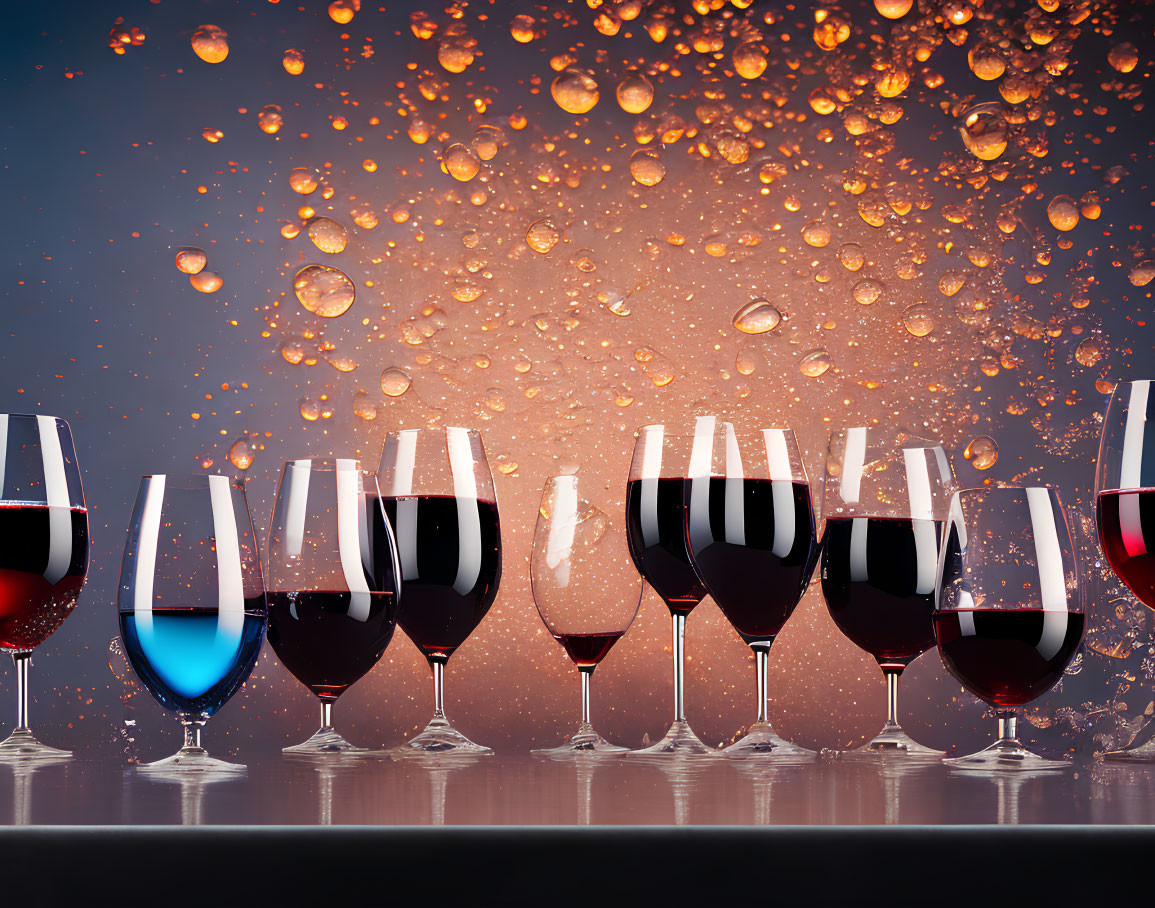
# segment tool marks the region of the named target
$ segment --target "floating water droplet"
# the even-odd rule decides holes
[[[856,302],[862,305],[871,305],[878,300],[884,289],[883,283],[871,278],[863,278],[854,284],[852,290],[852,294]]]
[[[328,7],[328,14],[332,21],[338,24],[346,24],[351,22],[360,4],[359,0],[333,0]]]
[[[276,134],[280,129],[283,124],[283,118],[281,108],[277,105],[267,105],[258,112],[258,124],[261,130],[268,134]]]
[[[290,187],[293,191],[306,196],[316,190],[319,184],[314,173],[307,168],[301,167],[295,169],[290,173],[289,180]]]
[[[410,388],[412,381],[408,373],[398,367],[391,367],[384,370],[381,375],[380,382],[382,392],[388,397],[400,397]]]
[[[1003,109],[997,102],[986,102],[972,107],[964,114],[959,129],[965,146],[975,157],[985,161],[993,161],[1000,157],[1008,146],[1008,128]]]
[[[767,332],[777,327],[781,321],[781,315],[778,309],[763,298],[756,298],[738,310],[733,317],[732,322],[735,328],[747,334],[758,334]]]
[[[804,376],[814,378],[822,376],[830,369],[832,363],[829,353],[823,349],[819,349],[806,354],[799,363],[799,369]]]
[[[666,167],[660,149],[647,147],[636,150],[631,156],[629,165],[631,174],[634,180],[645,186],[654,186],[661,182],[666,174]]]
[[[305,63],[304,52],[298,49],[289,49],[284,52],[282,59],[282,64],[285,71],[291,75],[299,75],[304,71]]]
[[[1094,367],[1103,357],[1105,350],[1105,346],[1100,338],[1092,336],[1085,339],[1079,344],[1075,352],[1075,360],[1084,367]]]
[[[301,363],[305,356],[305,345],[298,340],[294,339],[288,339],[281,344],[281,353],[286,362],[295,365]]]
[[[809,245],[813,247],[823,247],[830,243],[832,233],[830,227],[824,223],[821,219],[815,219],[806,223],[803,227],[801,233],[804,241]]]
[[[1058,195],[1048,204],[1047,215],[1050,222],[1056,229],[1066,232],[1072,230],[1078,223],[1080,216],[1077,203],[1068,195]]]
[[[732,60],[736,73],[742,78],[748,80],[757,79],[765,71],[767,64],[767,58],[761,46],[753,41],[737,46],[733,53]]]
[[[231,447],[229,453],[229,459],[233,466],[242,471],[247,470],[252,464],[255,458],[255,452],[254,448],[250,443],[247,437],[243,437],[236,440]]]
[[[526,234],[526,242],[529,247],[540,254],[546,254],[559,242],[560,236],[550,219],[542,218],[531,223]]]
[[[1128,275],[1130,283],[1137,287],[1145,286],[1155,278],[1155,260],[1144,260],[1133,266]]]
[[[935,326],[935,320],[929,307],[924,304],[914,304],[906,309],[903,314],[903,323],[908,333],[915,337],[925,337],[933,331]]]
[[[575,67],[568,67],[557,76],[551,86],[551,95],[562,110],[575,115],[587,113],[597,104],[600,96],[597,82],[590,73]]]
[[[643,72],[635,71],[626,76],[618,86],[616,92],[618,102],[622,109],[628,113],[635,114],[640,114],[651,106],[654,96],[654,87]]]
[[[973,439],[964,450],[964,458],[969,461],[978,470],[986,470],[993,466],[998,460],[998,446],[994,439],[989,436],[982,435]]]
[[[218,273],[205,270],[191,275],[189,279],[191,285],[197,290],[203,293],[213,293],[219,290],[223,285],[223,279]]]
[[[445,150],[442,160],[445,171],[455,179],[462,182],[468,182],[476,176],[480,169],[480,163],[477,157],[464,145],[460,143],[455,143]]]
[[[1124,42],[1112,47],[1108,53],[1108,61],[1115,70],[1121,73],[1130,73],[1136,68],[1138,61],[1138,52],[1135,46],[1129,42]]]
[[[341,270],[327,266],[312,264],[304,267],[297,272],[294,278],[294,291],[301,305],[307,310],[321,317],[330,318],[340,316],[350,308],[355,299],[355,285]]]
[[[878,13],[885,18],[894,20],[899,19],[906,15],[911,9],[913,5],[913,0],[874,0],[874,6]]]
[[[347,230],[338,222],[326,217],[315,217],[309,223],[307,229],[309,238],[320,251],[330,254],[336,254],[345,250],[348,239]]]
[[[532,42],[536,36],[536,20],[530,15],[521,14],[516,16],[511,20],[510,27],[511,36],[519,43],[526,44]]]
[[[858,243],[844,243],[838,248],[837,256],[841,265],[847,270],[853,272],[859,271],[866,264],[866,257],[863,249]]]
[[[298,402],[298,406],[301,417],[307,421],[317,421],[321,416],[321,406],[319,402],[312,398],[308,397],[303,397]]]
[[[215,64],[223,62],[227,58],[229,51],[226,32],[217,26],[209,23],[198,27],[193,33],[191,39],[191,45],[194,52],[204,62]]]
[[[175,259],[175,263],[178,270],[186,274],[195,275],[201,272],[207,264],[207,256],[204,251],[194,247],[186,247],[178,251]]]
[[[462,37],[452,37],[438,43],[438,60],[440,64],[446,71],[454,73],[462,73],[474,62],[474,55],[473,51],[476,44],[474,40]]]

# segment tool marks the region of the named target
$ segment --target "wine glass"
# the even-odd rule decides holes
[[[118,597],[120,633],[128,659],[140,681],[164,709],[176,712],[184,731],[184,745],[172,756],[137,768],[141,771],[167,775],[188,774],[207,775],[245,771],[245,767],[210,757],[200,743],[202,726],[230,699],[248,677],[258,657],[267,615],[258,545],[245,494],[244,481],[218,475],[183,476],[156,474],[143,476],[132,513],[120,574]]]
[[[282,663],[321,703],[321,727],[306,741],[283,749],[285,753],[326,754],[365,750],[351,745],[332,727],[332,706],[345,691],[378,663],[394,633],[399,585],[394,537],[381,505],[376,474],[363,472],[357,460],[299,459],[285,462],[276,492],[267,551],[268,640]]]
[[[733,424],[710,416],[698,418],[687,481],[684,485],[688,545],[694,569],[716,604],[755,655],[757,713],[746,735],[723,750],[727,756],[779,761],[810,760],[814,752],[779,737],[770,726],[767,711],[767,666],[769,649],[805,593],[815,565],[818,548],[810,487],[793,431],[769,427],[739,438]]]
[[[581,720],[575,735],[558,747],[534,751],[547,757],[574,754],[618,754],[629,749],[607,743],[592,727],[590,716],[590,681],[593,671],[634,621],[640,602],[643,582],[631,563],[621,520],[612,516],[605,487],[575,474],[549,478],[543,489],[533,541],[531,564],[531,592],[544,624],[578,668],[581,681]]]
[[[1016,735],[1016,710],[1054,687],[1078,648],[1084,628],[1084,612],[1073,544],[1065,513],[1056,490],[1048,488],[987,488],[957,491],[952,498],[940,556],[934,630],[943,664],[962,685],[997,710],[999,739],[979,753],[943,761],[960,769],[1033,771],[1066,768],[1067,762],[1042,758],[1023,748]]]
[[[935,644],[933,617],[937,563],[943,523],[956,482],[943,446],[899,432],[871,427],[852,427],[832,432],[826,459],[823,506],[826,521],[821,556],[821,585],[829,613],[842,634],[877,660],[887,683],[887,718],[881,731],[858,752],[924,759],[942,757],[942,752],[918,744],[903,732],[898,720],[898,682],[907,665]]]
[[[5,541],[0,550],[0,648],[12,655],[17,683],[17,716],[15,729],[0,745],[0,758],[57,760],[69,756],[69,752],[43,745],[29,728],[29,669],[33,649],[47,639],[73,610],[85,579],[89,560],[89,524],[70,426],[64,420],[42,415],[0,414],[0,536]]]
[[[1101,547],[1110,566],[1116,575],[1145,606],[1155,609],[1155,395],[1151,394],[1151,380],[1118,382],[1112,394],[1102,428],[1096,475],[1096,520]],[[1109,759],[1142,762],[1155,761],[1155,740],[1140,746],[1104,755]]]
[[[718,753],[698,739],[686,719],[684,705],[684,647],[686,618],[706,594],[706,589],[694,571],[686,538],[686,524],[683,487],[688,473],[694,436],[670,432],[665,424],[642,426],[637,435],[627,484],[626,525],[630,554],[638,571],[664,601],[671,613],[674,687],[674,721],[664,737],[652,746],[632,753],[645,756],[712,756]]]
[[[429,661],[434,679],[434,715],[423,731],[397,750],[401,753],[492,753],[491,749],[472,742],[449,724],[444,711],[444,672],[447,661],[484,618],[496,596],[501,574],[500,527],[493,480],[478,431],[454,426],[393,431],[386,436],[378,476],[385,510],[396,537],[401,569],[401,599],[397,622]]]

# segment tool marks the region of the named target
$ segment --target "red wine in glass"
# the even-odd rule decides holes
[[[909,663],[936,644],[932,619],[935,598],[934,581],[943,522],[939,520],[892,517],[832,517],[827,520],[821,568],[822,587],[829,613],[841,632],[859,647],[872,655],[884,670],[902,671]],[[919,586],[922,577],[930,578],[929,584]]]
[[[1075,612],[1034,609],[981,608],[937,613],[934,620],[935,630],[944,664],[953,676],[984,701],[996,707],[1015,707],[1025,705],[1050,690],[1061,677],[1081,641],[1085,615]]]
[[[580,668],[591,669],[598,665],[608,654],[613,645],[623,636],[624,632],[608,633],[569,634],[563,633],[554,635],[572,661]]]
[[[630,552],[639,571],[665,602],[672,613],[688,615],[708,593],[695,572],[687,546],[684,502],[684,478],[661,477],[630,480],[627,484],[627,536]]]
[[[1138,599],[1150,608],[1155,608],[1155,489],[1144,489],[1102,491],[1097,496],[1097,525],[1103,551],[1112,569]]]

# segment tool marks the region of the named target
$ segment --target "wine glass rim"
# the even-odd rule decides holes
[[[335,458],[313,457],[303,457],[283,460],[283,468],[302,463],[309,463],[311,472],[335,472],[340,469],[349,469],[366,474],[377,472],[365,468],[360,458]],[[354,466],[345,468],[340,465],[342,461],[351,462]]]
[[[983,486],[962,488],[955,490],[953,494],[958,496],[980,494],[991,494],[999,492],[1019,492],[1041,490],[1058,494],[1060,490],[1058,486],[1047,484],[1040,484],[1029,486],[1020,486],[1016,485],[1004,486]]]
[[[51,419],[58,423],[64,424],[66,426],[70,425],[66,419],[48,414],[22,413],[0,413],[0,415],[10,420],[35,420],[41,417]]]
[[[476,436],[480,437],[480,430],[476,428],[457,426],[418,426],[420,427],[402,428],[388,430],[385,434],[384,438],[396,437],[408,433],[422,432],[426,433],[433,432],[439,434],[445,434],[448,430],[453,429],[463,431],[472,436]]]
[[[166,489],[189,490],[207,489],[211,478],[219,477],[227,479],[232,487],[243,490],[249,477],[239,476],[232,476],[221,473],[201,473],[173,472],[171,473],[160,473],[142,474],[141,481],[159,479],[164,479]]]

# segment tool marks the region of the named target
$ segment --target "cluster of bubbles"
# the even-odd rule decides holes
[[[214,293],[223,287],[223,279],[219,273],[206,270],[208,262],[206,253],[201,249],[194,247],[183,247],[176,253],[175,262],[177,270],[188,275],[191,286],[202,293]]]

